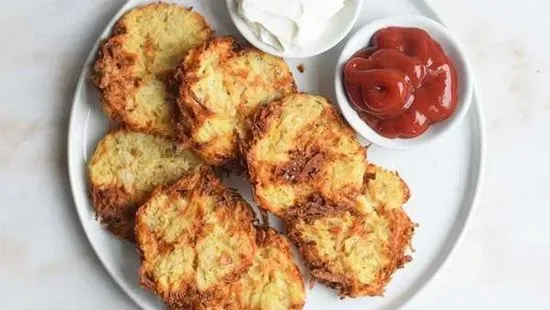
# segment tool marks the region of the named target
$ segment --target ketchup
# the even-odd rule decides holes
[[[411,138],[419,136],[427,130],[431,124],[445,120],[453,113],[457,104],[457,77],[456,68],[437,42],[433,40],[426,31],[416,28],[390,27],[377,31],[374,35],[370,46],[356,53],[344,66],[344,85],[350,101],[362,119],[380,134],[388,138]]]

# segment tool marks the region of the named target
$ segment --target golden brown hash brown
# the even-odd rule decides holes
[[[305,301],[305,294],[303,277],[295,263],[287,239],[271,228],[256,228],[256,238],[257,250],[253,264],[247,272],[243,274],[239,280],[230,284],[226,287],[225,298],[221,304],[202,304],[205,309],[245,309],[258,310],[263,309],[267,310],[302,309]]]
[[[390,172],[370,164],[368,170],[369,179],[363,194],[358,198],[355,209],[340,208],[336,206],[319,205],[321,212],[313,206],[306,210],[297,210],[286,219],[290,239],[298,246],[306,263],[314,277],[329,286],[338,290],[340,295],[353,297],[382,295],[386,285],[395,271],[412,259],[404,252],[409,248],[414,229],[414,225],[401,207],[409,199],[409,189],[396,173]]]
[[[170,139],[122,129],[110,132],[99,142],[91,159],[88,164],[89,178],[92,199],[95,210],[101,222],[112,232],[119,237],[132,241],[134,240],[134,219],[137,209],[158,185],[174,182],[201,164],[201,160],[187,149],[180,147],[177,143]]]
[[[190,50],[178,70],[176,77],[180,84],[178,103],[181,111],[184,126],[196,149],[206,162],[213,165],[218,165],[237,157],[239,149],[238,140],[243,138],[248,132],[248,117],[253,114],[257,107],[296,91],[296,86],[291,72],[284,60],[252,48],[239,49],[234,39],[230,37],[218,37]]]
[[[170,308],[179,309],[199,308],[200,303],[220,304],[225,298],[226,288],[229,283],[238,280],[254,262],[256,252],[255,233],[253,226],[254,216],[252,209],[238,194],[227,189],[213,174],[210,168],[202,168],[197,173],[183,177],[173,186],[158,188],[147,202],[139,209],[136,219],[136,237],[142,260],[140,275],[142,285],[154,291]]]
[[[105,113],[114,121],[118,121],[135,130],[169,136],[175,136],[174,116],[178,114],[175,99],[168,88],[169,81],[179,62],[190,48],[208,39],[213,32],[202,16],[188,8],[173,4],[156,3],[134,9],[128,12],[117,21],[109,38],[101,45],[92,72],[92,78],[101,93],[101,99]]]
[[[322,97],[301,93],[287,96],[280,100],[261,107],[254,116],[250,138],[243,147],[256,200],[260,207],[284,218],[289,209],[305,206],[312,201],[320,198],[334,204],[352,207],[364,184],[364,177],[366,166],[366,152],[357,140],[355,134],[343,120],[330,102]]]

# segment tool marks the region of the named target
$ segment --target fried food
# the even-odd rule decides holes
[[[252,48],[239,49],[232,37],[218,37],[192,49],[185,58],[178,70],[176,77],[180,84],[178,102],[187,132],[197,151],[206,162],[213,165],[219,165],[237,157],[239,149],[238,143],[248,132],[248,119],[259,106],[280,98],[296,91],[296,86],[291,72],[284,60]]]
[[[304,280],[294,261],[287,239],[273,229],[267,228],[256,228],[256,238],[257,250],[253,264],[247,272],[243,274],[239,280],[230,284],[227,288],[226,298],[222,300],[223,304],[203,304],[203,308],[244,309],[258,310],[263,309],[302,309],[305,301]]]
[[[238,194],[227,189],[213,174],[209,168],[202,168],[197,173],[183,177],[173,186],[158,188],[147,202],[139,209],[136,219],[136,232],[137,242],[142,258],[140,276],[142,285],[154,291],[170,308],[179,309],[197,308],[201,303],[221,304],[225,299],[228,284],[237,280],[253,265],[256,252],[255,233],[253,225],[254,215],[250,207]]]
[[[353,131],[342,119],[330,102],[322,97],[301,93],[287,96],[280,100],[261,107],[254,116],[251,137],[243,146],[256,200],[260,207],[283,218],[289,209],[305,207],[316,199],[322,199],[332,204],[353,207],[356,199],[363,187],[366,164],[366,154],[364,148],[359,144]]]
[[[404,252],[409,248],[414,229],[414,225],[401,207],[409,198],[408,186],[396,174],[370,164],[368,170],[369,179],[363,195],[359,196],[355,209],[338,208],[340,206],[319,206],[317,209],[311,206],[306,210],[300,210],[286,218],[290,239],[298,246],[306,263],[314,277],[329,286],[338,290],[340,295],[353,297],[382,295],[386,285],[395,271],[412,259]],[[323,208],[322,213],[318,208]]]
[[[141,205],[156,186],[177,181],[181,177],[201,165],[201,160],[189,150],[179,147],[177,143],[170,139],[122,129],[110,132],[99,142],[91,159],[88,164],[89,179],[93,204],[100,222],[116,235],[130,241],[134,241],[134,219],[137,208]]]
[[[213,32],[202,16],[188,8],[173,4],[157,3],[134,9],[125,14],[115,25],[111,35],[100,47],[91,77],[100,91],[104,111],[112,120],[121,122],[131,129],[168,136],[175,136],[175,128],[173,120],[178,110],[168,88],[169,80],[177,66],[190,48],[208,39]]]

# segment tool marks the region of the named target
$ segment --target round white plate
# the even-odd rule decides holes
[[[466,118],[443,138],[424,147],[408,151],[392,151],[376,147],[369,148],[369,160],[390,169],[396,169],[410,186],[412,197],[405,207],[409,215],[419,225],[413,240],[413,261],[403,269],[397,271],[388,287],[384,297],[349,299],[340,300],[334,292],[319,283],[307,294],[306,309],[342,308],[351,309],[395,309],[405,304],[424,287],[449,257],[463,234],[476,202],[483,174],[485,151],[483,122],[479,99],[475,96]],[[76,91],[72,108],[68,138],[68,158],[70,182],[77,211],[90,242],[103,264],[112,277],[137,305],[145,309],[163,309],[162,304],[150,293],[140,287],[138,279],[139,260],[133,245],[119,240],[103,229],[96,220],[88,194],[86,163],[97,142],[109,129],[109,122],[101,111],[98,94],[88,79],[88,72],[100,40],[108,35],[111,27],[121,14],[131,8],[150,1],[130,0],[110,22],[94,47],[84,65]],[[309,59],[288,60],[300,90],[334,98],[333,72],[344,41],[325,53]],[[359,18],[352,33],[360,26],[374,19],[395,14],[415,13],[438,19],[434,12],[421,0],[366,0]],[[222,1],[216,0],[187,1],[181,0],[175,2],[193,7],[207,18],[219,35],[238,34]],[[239,188],[242,194],[250,201],[250,189],[247,184],[225,180],[232,186]],[[295,68],[300,64],[304,64],[305,72],[301,73]]]

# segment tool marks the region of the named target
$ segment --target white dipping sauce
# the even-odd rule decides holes
[[[281,51],[284,51],[290,48],[300,48],[305,47],[314,42],[322,35],[333,16],[342,9],[345,0],[237,0],[238,6],[238,14],[247,22],[249,26],[261,41]]]

